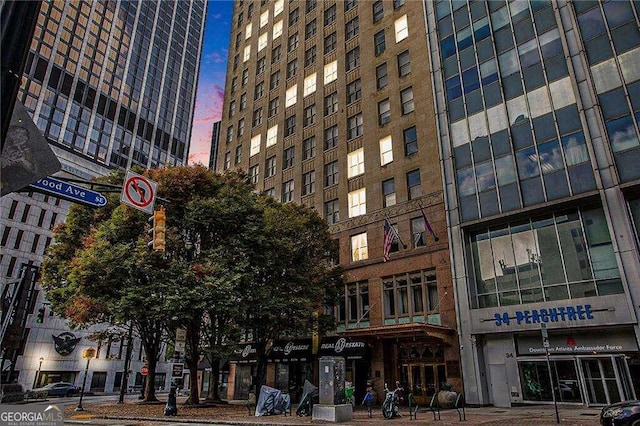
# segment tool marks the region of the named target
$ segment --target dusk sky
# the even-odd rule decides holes
[[[208,165],[211,144],[212,126],[214,122],[221,119],[223,102],[227,59],[232,16],[233,0],[209,0],[203,47],[202,57],[196,99],[193,128],[189,156],[189,164],[195,164],[200,163]]]

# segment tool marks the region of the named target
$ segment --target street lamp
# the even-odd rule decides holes
[[[39,359],[39,366],[36,374],[34,379],[34,383],[32,387],[32,388],[36,388],[37,385],[39,380],[41,369],[42,364],[45,358],[41,357]]]
[[[78,405],[74,411],[84,411],[82,404],[85,388],[88,372],[90,360],[96,355],[96,349],[92,347],[84,349],[82,353],[83,358],[87,359],[86,367],[79,401]]]

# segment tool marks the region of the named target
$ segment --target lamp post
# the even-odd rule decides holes
[[[39,359],[39,366],[36,374],[34,379],[34,383],[32,387],[32,388],[36,388],[37,385],[39,380],[41,369],[42,364],[45,358],[41,357]]]
[[[84,411],[82,404],[88,372],[90,360],[96,355],[96,349],[92,347],[84,349],[81,356],[87,360],[85,371],[85,374],[83,380],[80,397],[78,405],[74,411]]]

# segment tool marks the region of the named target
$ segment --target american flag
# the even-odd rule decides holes
[[[396,237],[396,231],[390,223],[388,219],[389,218],[385,218],[384,225],[384,232],[383,255],[383,259],[385,262],[389,260],[392,246],[395,241]]]

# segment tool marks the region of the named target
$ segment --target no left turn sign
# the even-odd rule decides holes
[[[154,204],[156,195],[157,183],[141,175],[128,171],[127,172],[121,197],[122,202],[130,206],[151,214],[154,209]]]

